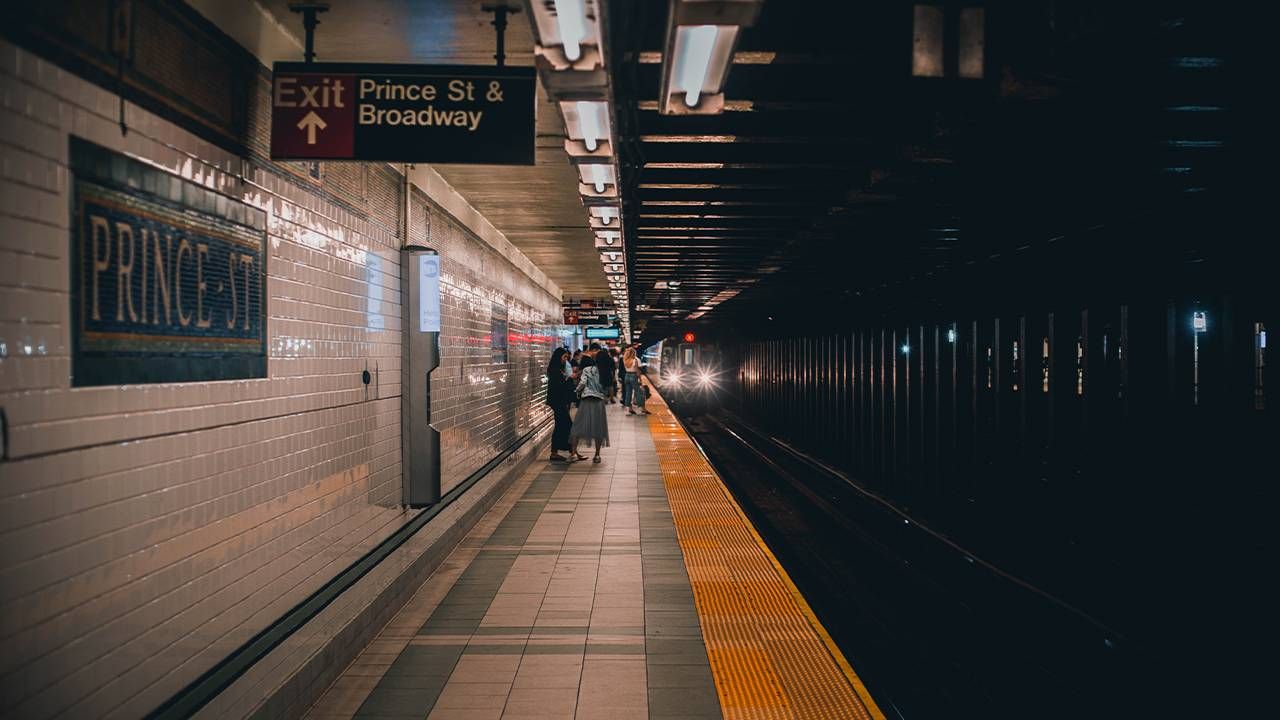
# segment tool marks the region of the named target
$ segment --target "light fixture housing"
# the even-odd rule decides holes
[[[531,12],[538,35],[535,51],[535,62],[545,69],[553,71],[593,71],[603,68],[603,55],[600,50],[600,29],[598,0],[533,0],[527,4]]]
[[[594,100],[563,100],[559,103],[566,130],[565,150],[570,156],[576,159],[592,158],[607,159],[612,157],[611,128],[607,102]]]
[[[603,195],[608,193],[612,187],[616,196],[616,175],[613,165],[600,163],[585,163],[578,165],[579,174],[582,186],[587,188],[596,195]]]
[[[981,6],[961,6],[936,1],[916,4],[913,9],[912,72],[913,77],[932,78],[955,77],[981,80],[985,74],[985,9]],[[954,41],[947,40],[948,27],[954,28]]]
[[[593,207],[589,210],[591,221],[591,225],[593,229],[610,229],[617,230],[620,226],[620,209],[615,205],[602,205],[604,206]]]
[[[742,29],[755,24],[764,0],[670,0],[663,64],[664,64],[658,109],[663,114],[718,114],[724,111],[723,91]]]
[[[620,250],[625,246],[619,234],[614,234],[602,236],[598,233],[595,239],[595,247],[599,250]]]

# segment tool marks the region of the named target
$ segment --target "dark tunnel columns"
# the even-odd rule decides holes
[[[927,507],[944,514],[957,507],[1012,517],[1027,504],[1061,511],[1055,522],[1068,518],[1092,526],[1089,532],[1123,538],[1125,513],[1146,514],[1142,495],[1156,487],[1183,491],[1208,478],[1249,489],[1251,472],[1223,473],[1265,463],[1259,440],[1275,430],[1266,408],[1265,326],[1276,318],[1274,299],[1243,292],[1073,305],[944,321],[869,327],[842,332],[747,342],[739,355],[740,401],[744,417],[842,470],[859,483],[905,505]]]
[[[441,434],[431,424],[431,374],[440,364],[439,340],[441,325],[440,300],[441,257],[436,251],[422,246],[407,245],[401,249],[401,281],[403,320],[402,395],[401,400],[401,454],[403,470],[403,504],[410,507],[422,507],[439,502],[441,495]]]

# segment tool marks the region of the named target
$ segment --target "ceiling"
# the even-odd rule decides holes
[[[437,165],[432,166],[501,232],[556,283],[567,297],[608,297],[608,287],[578,193],[579,176],[563,150],[565,130],[559,113],[539,83],[535,166]],[[333,0],[329,11],[320,15],[315,44],[318,62],[386,62],[493,65],[496,39],[491,14],[481,10],[481,0]],[[523,13],[511,16],[506,33],[506,63],[515,66],[533,66],[533,38],[529,18]],[[264,0],[263,4],[284,27],[301,37],[301,16],[288,11],[289,0]]]
[[[1222,46],[1216,26],[1183,2],[1140,4],[1038,0],[986,3],[985,76],[981,79],[912,77],[912,2],[834,3],[817,0],[765,0],[760,18],[741,38],[725,91],[727,110],[719,115],[660,115],[657,110],[668,3],[612,0],[611,57],[616,98],[634,324],[650,340],[704,323],[739,324],[763,322],[785,303],[797,314],[838,314],[877,292],[1094,228],[1163,204],[1185,204],[1213,193],[1221,177],[1224,114]]]

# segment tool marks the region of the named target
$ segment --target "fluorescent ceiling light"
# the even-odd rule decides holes
[[[717,33],[715,26],[704,25],[693,27],[682,27],[677,30],[677,67],[675,71],[677,78],[677,88],[685,94],[685,104],[689,107],[696,107],[706,79],[715,45]]]
[[[586,24],[583,4],[583,0],[554,0],[555,12],[560,33],[560,37],[566,58],[572,61],[577,61],[581,56],[581,44],[586,35]]]
[[[595,163],[585,163],[578,166],[581,179],[583,183],[593,186],[597,193],[604,193],[607,185],[616,184],[614,169],[612,165]]]
[[[677,27],[675,50],[676,60],[674,71],[676,89],[684,95],[684,104],[690,108],[696,108],[703,91],[710,93],[718,92],[732,54],[731,50],[738,34],[737,26],[700,25],[689,27]]]
[[[593,152],[598,149],[602,141],[610,141],[610,127],[607,103],[603,101],[561,101],[560,106],[565,122],[567,135],[571,139],[583,141],[588,151]]]
[[[578,101],[577,105],[582,132],[582,136],[587,149],[593,151],[597,149],[600,140],[603,135],[597,106],[603,107],[603,103],[583,101]]]
[[[644,61],[662,60],[663,72],[657,108],[664,114],[719,114],[725,110],[724,85],[735,58],[734,50],[743,28],[754,26],[760,16],[763,0],[670,0],[663,51],[660,56],[646,55]],[[759,63],[767,58],[752,58]]]
[[[600,206],[590,208],[590,214],[599,219],[605,225],[610,225],[619,218],[619,208],[612,206]]]

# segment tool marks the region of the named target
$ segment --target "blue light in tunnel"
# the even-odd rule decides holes
[[[947,339],[949,343],[955,343],[957,336],[956,329],[953,327],[948,329],[947,334]]]
[[[1207,314],[1203,311],[1194,311],[1192,318],[1192,325],[1194,332],[1199,333],[1207,332]]]
[[[905,355],[909,354],[911,349],[909,344],[904,343],[901,347],[901,352]]]

